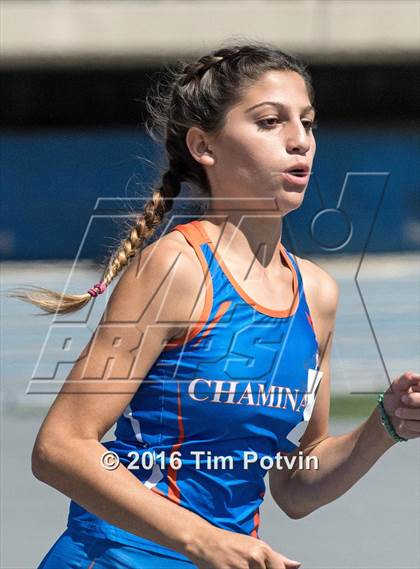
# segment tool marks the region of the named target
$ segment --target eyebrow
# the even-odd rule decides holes
[[[245,112],[247,113],[256,108],[263,105],[272,105],[280,109],[285,109],[288,107],[287,106],[279,102],[275,101],[265,101],[248,108]],[[301,110],[304,113],[311,111],[317,112],[314,106],[313,105],[309,105]]]

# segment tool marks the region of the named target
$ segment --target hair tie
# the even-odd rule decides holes
[[[106,289],[107,286],[105,282],[100,282],[95,284],[94,284],[92,288],[90,288],[87,292],[93,297],[95,297],[99,295],[97,294],[102,294]]]

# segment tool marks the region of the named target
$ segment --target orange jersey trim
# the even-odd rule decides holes
[[[178,488],[177,483],[177,470],[173,468],[170,463],[168,467],[168,471],[167,475],[169,487],[168,490],[168,498],[175,502],[175,503],[180,504],[181,499],[179,486]],[[184,430],[182,414],[181,403],[180,387],[178,382],[178,417],[179,435],[178,442],[173,445],[171,453],[179,450],[183,443],[185,438],[184,434]]]
[[[197,322],[191,325],[186,333],[179,338],[173,339],[166,343],[162,351],[164,351],[176,348],[193,339],[205,326],[210,315],[213,302],[213,292],[212,281],[208,265],[200,246],[201,242],[200,233],[196,231],[195,227],[190,224],[179,225],[172,229],[172,231],[176,230],[181,232],[194,249],[202,267],[203,272],[205,276],[205,286],[206,288],[204,305],[200,316]]]
[[[250,296],[240,285],[225,264],[206,232],[199,220],[194,220],[191,223],[196,225],[211,249],[216,259],[226,276],[237,292],[250,306],[267,315],[277,317],[288,317],[294,314],[297,310],[299,302],[298,285],[298,280],[296,271],[294,266],[281,243],[278,243],[278,249],[282,257],[292,273],[293,280],[292,284],[293,298],[292,304],[290,308],[282,310],[271,309],[263,306],[250,297]]]
[[[195,347],[200,344],[200,343],[210,332],[217,324],[227,311],[231,305],[231,301],[224,301],[219,307],[215,316],[212,321],[210,321],[205,331],[202,335],[192,346]]]

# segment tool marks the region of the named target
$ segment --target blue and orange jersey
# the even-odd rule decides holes
[[[319,349],[303,287],[302,277],[297,262],[279,241],[278,249],[282,263],[290,269],[293,279],[293,302],[288,310],[270,309],[255,302],[233,277],[199,220],[177,225],[171,230],[180,231],[196,253],[204,273],[206,290],[204,306],[199,320],[191,324],[183,337],[167,343],[117,423],[114,440],[102,443],[117,454],[127,468],[147,451],[149,456],[161,457],[144,467],[130,470],[150,490],[199,515],[218,527],[258,538],[259,508],[264,498],[267,467],[261,464],[261,457],[289,453],[296,449],[310,419],[322,374],[319,370]],[[108,537],[161,551],[168,549],[113,526],[91,514],[72,501],[70,505],[69,523],[99,527]]]

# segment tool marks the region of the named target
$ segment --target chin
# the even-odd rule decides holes
[[[277,196],[277,201],[281,208],[289,212],[299,208],[302,204],[304,199],[305,193],[306,188],[300,189],[296,188],[290,189],[285,187]]]

